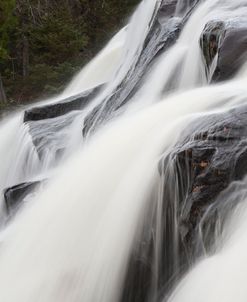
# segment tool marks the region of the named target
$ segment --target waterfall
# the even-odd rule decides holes
[[[247,297],[244,285],[246,274],[246,178],[238,177],[231,179],[203,212],[199,222],[191,232],[185,222],[193,206],[189,202],[191,172],[188,167],[190,162],[177,156],[196,140],[198,130],[204,141],[204,135],[212,135],[212,142],[218,140],[210,133],[205,133],[205,125],[227,133],[228,123],[220,130],[217,123],[226,115],[240,116],[247,103],[247,65],[241,61],[241,67],[226,81],[218,83],[212,81],[218,72],[221,45],[207,58],[203,52],[203,34],[210,22],[222,22],[226,28],[247,28],[246,20],[247,6],[246,0],[166,1],[143,0],[131,18],[128,25],[119,31],[97,56],[77,74],[61,95],[29,106],[5,118],[0,125],[0,153],[2,157],[0,176],[1,199],[0,268],[0,302],[141,302],[245,301]],[[43,185],[33,188],[29,194],[18,198],[19,207],[11,212],[6,206],[6,189],[25,184],[37,183]],[[68,111],[69,106],[78,100],[83,102]],[[198,162],[201,169],[207,167],[208,161]],[[198,193],[203,186],[195,186],[191,193]],[[190,235],[193,240],[183,251],[183,244],[189,241]],[[241,119],[236,119],[239,123],[234,130],[239,129]],[[207,223],[216,214],[217,219]],[[54,115],[49,116],[54,109]]]

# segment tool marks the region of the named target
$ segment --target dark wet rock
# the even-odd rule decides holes
[[[5,189],[3,193],[4,195],[4,199],[8,215],[13,213],[18,209],[22,202],[24,198],[25,198],[37,188],[41,183],[40,181],[34,181],[32,182],[28,182],[19,184],[9,188]]]
[[[94,131],[99,125],[103,123],[110,118],[114,117],[117,113],[134,95],[138,88],[140,84],[144,74],[150,66],[155,58],[161,52],[172,45],[177,38],[181,28],[181,24],[178,20],[174,21],[172,27],[168,33],[168,29],[164,27],[159,24],[156,28],[151,36],[147,42],[146,40],[147,45],[139,59],[135,67],[135,70],[132,70],[123,81],[116,89],[112,95],[99,105],[94,108],[89,114],[86,118],[84,122],[83,132],[83,136],[86,136],[89,131]]]
[[[33,144],[34,145],[41,162],[46,159],[48,153],[49,155],[49,159],[54,163],[58,163],[62,158],[70,137],[68,129],[73,123],[81,113],[80,111],[72,111],[66,115],[66,119],[62,116],[52,119],[41,120],[37,121],[32,121],[28,122],[28,130],[31,136]]]
[[[178,0],[163,0],[161,3],[159,10],[159,17],[164,16],[170,18],[170,17],[174,17],[176,11],[176,15],[183,16],[191,10],[193,10],[195,6],[196,5],[200,2],[202,1],[200,0],[182,0],[184,1]]]
[[[162,2],[159,10],[160,18],[163,17],[169,18],[174,16],[176,10],[177,2],[179,1],[175,0],[163,0]]]
[[[55,118],[66,114],[72,111],[79,110],[83,109],[99,92],[102,87],[102,85],[98,86],[98,87],[85,91],[82,93],[78,95],[70,97],[56,103],[32,108],[25,111],[24,116],[24,122],[37,121],[47,119]]]
[[[97,87],[86,91],[76,96],[70,97],[55,103],[43,106],[35,107],[25,111],[24,116],[24,122],[28,124],[28,129],[40,160],[42,161],[49,154],[51,160],[53,159],[57,163],[62,156],[66,147],[67,142],[70,138],[65,139],[68,135],[68,127],[70,127],[76,118],[80,115],[80,111],[95,97],[103,87],[103,84]],[[66,113],[66,118],[63,117]]]
[[[148,34],[144,43],[143,49],[136,63],[113,93],[113,94],[106,99],[99,106],[95,107],[85,120],[83,131],[83,135],[86,136],[89,131],[93,131],[102,123],[117,114],[117,113],[134,95],[141,84],[143,79],[143,76],[152,65],[161,53],[168,49],[177,39],[183,25],[183,21],[182,18],[175,18],[171,15],[175,12],[175,1],[164,1],[161,7],[158,11],[152,23]]]
[[[236,20],[239,22],[212,21],[207,24],[204,29],[201,38],[201,45],[202,51],[205,61],[205,66],[209,81],[213,81],[213,82],[226,80],[232,77],[239,70],[247,56],[247,23],[240,20]]]
[[[247,166],[247,106],[241,106],[224,113],[214,114],[200,118],[200,120],[194,120],[183,135],[184,139],[174,149],[163,161],[160,168],[166,169],[161,173],[167,173],[167,161],[171,163],[168,174],[175,183],[171,189],[165,184],[164,203],[165,203],[163,215],[166,215],[164,229],[173,224],[172,223],[175,216],[178,221],[179,226],[178,230],[170,228],[169,232],[163,235],[163,242],[172,241],[177,231],[177,247],[169,253],[170,248],[163,244],[163,254],[169,256],[164,261],[163,271],[162,272],[164,284],[170,281],[173,275],[181,275],[192,264],[207,251],[209,254],[213,246],[216,234],[219,230],[217,223],[224,221],[217,219],[221,216],[225,218],[228,210],[233,208],[238,202],[237,198],[230,204],[226,205],[226,198],[223,198],[224,193],[235,181],[240,181],[246,176]],[[179,266],[177,271],[173,271],[172,265],[172,254],[177,253]],[[175,187],[177,188],[177,196],[171,195]],[[167,275],[167,265],[171,267],[170,274]],[[171,204],[175,201],[176,205]]]
[[[220,21],[214,21],[216,22],[211,22],[206,25],[204,29],[201,37],[200,44],[202,49],[203,55],[205,62],[206,72],[209,77],[210,67],[212,65],[213,61],[217,54],[221,45],[223,37],[224,37],[225,33],[225,26],[224,22]]]
[[[175,16],[176,6],[178,2],[177,0],[163,0],[152,21],[150,24],[150,28],[144,43],[142,51],[136,63],[129,71],[124,79],[115,89],[112,94],[103,101],[100,105],[95,107],[89,114],[84,121],[83,136],[85,136],[91,131],[93,131],[106,121],[112,118],[118,114],[135,94],[142,84],[144,76],[157,60],[159,56],[175,43],[184,25],[188,19],[196,5],[201,1],[199,0],[187,0],[186,5],[182,5],[181,10],[181,16]]]
[[[185,201],[186,205],[183,210],[182,217],[193,227],[197,224],[197,220],[201,218],[205,211],[216,199],[221,192],[228,187],[231,182],[243,179],[247,170],[247,106],[242,106],[225,113],[212,115],[203,119],[201,118],[200,123],[195,121],[193,127],[197,128],[184,144],[179,146],[174,155],[182,173],[183,183],[186,184]]]
[[[242,191],[238,189],[239,183],[246,175],[247,167],[247,106],[242,106],[223,113],[213,114],[195,119],[186,129],[179,140],[180,143],[166,153],[159,164],[159,171],[166,181],[159,183],[163,190],[163,195],[158,214],[161,229],[157,229],[157,215],[152,219],[145,219],[145,226],[140,241],[136,244],[131,256],[125,281],[122,301],[139,302],[148,301],[156,280],[157,290],[157,295],[154,301],[165,301],[173,287],[188,270],[205,252],[210,253],[213,249],[215,240],[221,229],[221,224],[237,203],[243,198]],[[159,266],[155,269],[155,250],[157,254],[157,239],[160,246],[159,253],[160,253]],[[236,193],[230,198],[233,186],[237,186],[236,191],[241,193],[239,197]],[[153,204],[147,211],[147,216],[151,216]]]

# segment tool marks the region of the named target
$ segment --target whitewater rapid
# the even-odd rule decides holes
[[[39,105],[58,102],[65,98],[104,83],[103,89],[86,108],[58,118],[23,124],[23,112],[18,112],[0,123],[0,154],[3,159],[0,174],[0,190],[30,180],[47,180],[45,186],[28,200],[24,200],[21,208],[12,220],[2,227],[0,238],[0,302],[120,302],[130,256],[147,221],[147,212],[152,209],[151,213],[159,210],[161,200],[156,191],[161,183],[158,165],[163,155],[169,153],[178,141],[183,131],[196,119],[218,112],[224,112],[234,107],[245,104],[247,99],[247,64],[233,80],[217,85],[210,85],[203,63],[199,42],[201,32],[209,20],[219,18],[227,20],[236,16],[244,17],[246,12],[245,0],[225,1],[206,0],[198,6],[187,21],[177,42],[158,58],[125,110],[101,126],[97,132],[86,138],[82,138],[82,124],[92,109],[105,101],[105,97],[112,94],[136,65],[155,15],[162,1],[144,0],[132,17],[128,26],[122,29],[109,43],[96,58],[85,67],[68,86],[62,94],[51,100],[42,101]],[[247,210],[244,206],[234,212],[231,227],[226,228],[216,255],[201,261],[181,282],[170,298],[170,302],[217,301],[246,301],[247,295],[244,284],[247,274],[245,250],[247,245],[246,218]],[[157,302],[160,294],[155,275],[149,298],[149,302]],[[159,275],[159,244],[157,243],[154,271]],[[183,6],[180,0],[176,9],[175,18],[180,19]],[[173,89],[166,89],[175,70],[177,76],[174,81]],[[41,138],[38,151],[33,142],[35,138]],[[61,149],[65,151],[59,161],[55,155]]]

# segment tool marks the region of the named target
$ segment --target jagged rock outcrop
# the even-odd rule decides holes
[[[46,119],[55,118],[66,114],[72,111],[79,110],[83,109],[97,94],[101,90],[103,85],[94,88],[86,91],[78,95],[66,98],[65,99],[52,104],[41,106],[34,107],[25,111],[24,116],[24,122],[37,121]]]
[[[17,210],[21,205],[24,199],[30,194],[39,186],[41,185],[41,181],[31,181],[33,182],[28,182],[19,184],[9,188],[5,189],[3,195],[4,193],[4,199],[7,211],[8,214],[12,214],[16,212]]]
[[[247,24],[246,20],[235,20],[235,22],[228,20],[227,21],[221,20],[211,20],[205,27],[202,34],[201,39],[201,45],[203,56],[205,60],[205,66],[208,77],[208,80],[213,82],[226,80],[230,78],[239,70],[243,63],[246,59],[247,55]]]

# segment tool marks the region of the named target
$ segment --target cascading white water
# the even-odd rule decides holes
[[[27,125],[22,125],[22,113],[18,113],[0,125],[0,153],[4,159],[0,173],[0,189],[30,180],[51,178],[45,188],[25,204],[13,220],[1,233],[0,262],[0,301],[9,302],[120,302],[129,258],[132,250],[145,223],[146,212],[148,207],[158,208],[161,201],[153,192],[159,182],[158,163],[164,151],[168,152],[176,143],[183,129],[187,127],[193,118],[215,112],[220,112],[241,104],[245,104],[247,99],[247,67],[235,79],[220,85],[206,86],[206,75],[202,67],[202,61],[199,43],[200,34],[208,21],[219,17],[224,20],[237,16],[241,19],[246,15],[246,1],[240,0],[234,1],[230,0],[222,1],[206,0],[191,15],[176,44],[161,56],[150,71],[148,76],[123,115],[105,125],[94,135],[82,143],[81,129],[83,121],[92,108],[104,101],[106,96],[112,93],[130,71],[134,69],[139,57],[154,16],[161,5],[161,1],[145,0],[139,7],[128,26],[117,34],[104,50],[81,72],[67,88],[62,95],[49,102],[56,102],[67,96],[73,95],[105,82],[104,90],[82,111],[74,111],[58,118],[32,122]],[[236,254],[241,248],[245,251],[245,241],[239,243],[246,230],[244,222],[242,226],[222,250],[219,256],[206,260],[192,272],[173,295],[170,301],[206,301],[233,301],[238,287],[233,288],[230,292],[230,279],[221,279],[229,284],[229,298],[224,294],[220,281],[218,292],[211,281],[208,286],[209,296],[205,295],[204,280],[207,284],[215,269],[221,277],[224,271],[222,265],[228,259],[236,259]],[[164,91],[173,72],[179,73],[173,87],[173,96],[163,97],[170,91]],[[158,302],[158,290],[154,276],[153,287],[149,295],[149,302]],[[157,243],[154,270],[158,275],[159,258],[161,257]],[[182,5],[180,0],[176,10],[176,18],[180,18]],[[238,272],[240,283],[244,290],[242,281],[247,273],[246,268],[242,274]],[[245,292],[241,291],[238,301],[245,301],[247,297]],[[239,267],[246,257],[243,252],[238,262]],[[63,149],[62,157],[58,160],[56,154]],[[38,139],[38,151],[33,144],[34,139]],[[110,59],[112,65],[110,69],[105,71]],[[231,272],[237,271],[232,265]]]
[[[1,299],[7,302],[23,301],[30,302],[34,300],[39,301],[117,301],[118,296],[129,253],[139,224],[142,224],[143,212],[151,192],[157,169],[157,162],[162,151],[175,143],[176,139],[171,133],[175,130],[179,136],[179,130],[191,119],[181,117],[212,107],[225,99],[224,91],[228,92],[226,87],[220,87],[216,89],[206,89],[194,91],[162,102],[136,115],[128,117],[107,127],[96,135],[84,148],[59,171],[56,178],[41,195],[18,216],[5,232],[2,238],[2,248],[0,252],[0,261]],[[7,285],[11,282],[15,286],[15,290],[10,292]],[[247,95],[247,90],[242,82],[238,85]],[[146,144],[145,152],[141,151]]]

